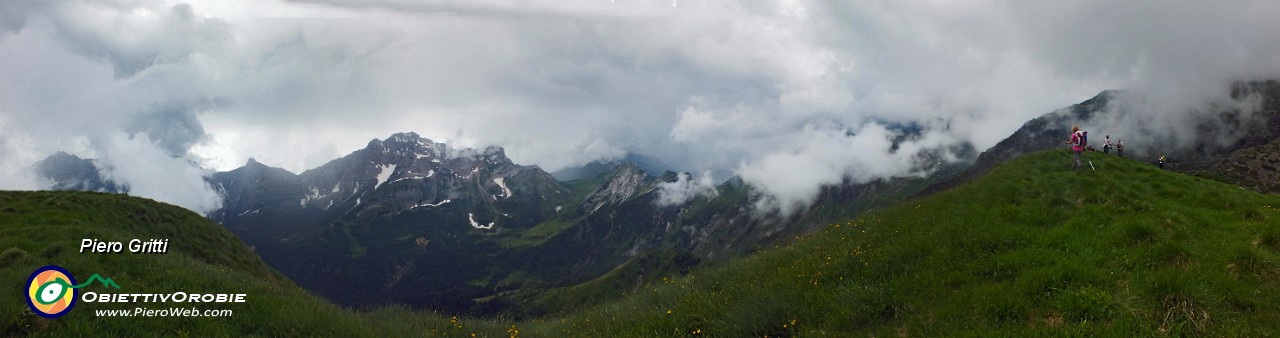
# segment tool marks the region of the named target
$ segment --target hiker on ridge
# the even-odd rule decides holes
[[[1118,140],[1116,147],[1118,156],[1122,158],[1123,158],[1123,155],[1124,145],[1122,140]]]
[[[1166,159],[1164,154],[1162,153],[1160,153],[1158,160],[1158,166],[1161,170],[1162,169],[1164,168],[1165,159]]]
[[[1104,154],[1108,154],[1112,144],[1109,135],[1104,136],[1104,141],[1103,148]]]
[[[1066,143],[1072,145],[1072,149],[1074,153],[1074,160],[1072,168],[1073,170],[1077,170],[1081,165],[1081,154],[1083,150],[1084,135],[1077,124],[1072,127],[1072,133],[1069,139]]]

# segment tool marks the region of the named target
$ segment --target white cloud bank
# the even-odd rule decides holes
[[[183,158],[170,156],[166,151],[155,144],[140,137],[130,137],[122,133],[118,133],[101,142],[104,146],[99,155],[102,160],[98,164],[105,177],[129,186],[129,195],[145,197],[172,204],[203,214],[209,213],[222,207],[222,197],[210,186],[203,179],[212,172],[194,165]]]
[[[655,203],[659,206],[670,206],[683,204],[699,197],[714,197],[719,194],[716,189],[716,184],[709,171],[704,171],[696,180],[688,173],[679,173],[674,182],[665,182],[657,184],[658,192],[658,197]]]

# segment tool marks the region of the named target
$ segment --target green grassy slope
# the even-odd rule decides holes
[[[368,336],[377,335],[406,336],[476,329],[449,323],[451,318],[399,309],[359,312],[346,310],[305,292],[267,266],[240,241],[222,227],[184,209],[140,198],[84,192],[0,192],[0,279],[9,291],[0,293],[0,336],[30,335],[41,336],[299,336]],[[80,282],[93,273],[112,278],[120,287],[117,293],[247,293],[247,304],[180,304],[168,303],[130,304],[78,302],[68,315],[49,321],[30,312],[25,302],[25,281],[36,268],[51,264],[67,268]],[[169,253],[164,255],[116,254],[91,254],[78,252],[80,239],[87,238],[126,242],[131,239],[170,238]],[[95,316],[95,309],[133,309],[137,307],[160,309],[174,307],[233,310],[231,317],[199,317],[101,318]],[[96,284],[86,287],[83,291],[103,292],[108,290]],[[477,323],[491,331],[502,331],[496,324]]]
[[[927,336],[947,335],[1010,336],[1053,334],[1262,336],[1280,329],[1280,199],[1212,181],[1158,170],[1149,164],[1099,155],[1091,156],[1098,171],[1071,172],[1065,150],[1035,153],[999,166],[987,176],[963,187],[882,210],[830,227],[792,244],[683,278],[661,281],[625,301],[601,306],[530,328],[541,335],[575,334],[589,336],[634,335],[638,336],[693,335],[732,336],[828,335]]]
[[[959,188],[873,212],[832,226],[786,245],[682,277],[656,280],[620,301],[594,306],[559,317],[513,323],[501,320],[453,320],[447,316],[394,308],[363,312],[342,309],[306,293],[269,270],[220,227],[179,209],[140,199],[87,193],[0,193],[0,274],[17,289],[34,268],[47,264],[60,264],[80,276],[96,272],[112,277],[131,292],[171,292],[175,289],[249,293],[251,303],[229,306],[236,314],[227,318],[95,318],[89,310],[100,304],[80,304],[62,319],[46,320],[30,314],[17,291],[0,294],[1,335],[32,333],[47,335],[208,335],[437,336],[506,336],[516,331],[524,336],[861,336],[869,333],[877,336],[1166,335],[1264,336],[1280,329],[1280,198],[1199,178],[1162,171],[1148,164],[1099,155],[1091,156],[1098,171],[1070,172],[1066,151],[1044,151],[997,166],[989,175]],[[187,233],[217,244],[170,244],[177,252],[162,256],[93,256],[76,253],[72,242],[86,235],[118,236],[115,231],[145,238],[155,232],[176,240]]]

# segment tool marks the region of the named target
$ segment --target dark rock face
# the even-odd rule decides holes
[[[1280,167],[1280,139],[1262,145],[1241,149],[1232,153],[1213,167],[1222,172],[1226,180],[1255,190],[1267,192],[1280,192],[1280,171],[1276,170]]]
[[[651,180],[646,173],[636,165],[628,163],[615,168],[607,177],[604,183],[587,195],[586,199],[582,205],[584,211],[589,214],[598,211],[603,207],[618,205],[637,193],[640,188]]]
[[[1255,113],[1253,122],[1247,126],[1248,132],[1222,156],[1211,158],[1200,163],[1194,163],[1180,170],[1205,173],[1205,176],[1220,178],[1225,181],[1254,189],[1259,191],[1275,193],[1280,191],[1280,150],[1280,80],[1236,85],[1232,95],[1239,96],[1253,94],[1262,96],[1262,108]],[[1179,169],[1179,163],[1173,162],[1175,169]]]

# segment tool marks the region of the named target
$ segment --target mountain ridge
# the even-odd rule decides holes
[[[0,254],[4,274],[17,278],[55,258],[75,271],[130,271],[112,276],[132,292],[166,292],[193,285],[251,295],[252,304],[235,308],[236,316],[193,320],[126,321],[93,316],[86,312],[111,304],[81,304],[72,314],[56,321],[39,320],[22,306],[18,294],[2,295],[0,333],[48,336],[176,332],[200,335],[457,335],[498,336],[521,332],[533,336],[648,336],[665,334],[722,336],[839,335],[1162,335],[1255,336],[1278,330],[1273,304],[1280,302],[1274,271],[1280,264],[1279,198],[1157,168],[1141,162],[1109,156],[1096,159],[1102,172],[1073,172],[1061,165],[1070,157],[1066,150],[1048,150],[1020,156],[955,189],[882,209],[829,225],[794,242],[763,250],[750,257],[681,275],[647,279],[618,300],[604,300],[553,317],[478,319],[389,307],[358,311],[332,305],[283,281],[269,283],[271,271],[244,273],[248,266],[269,269],[263,264],[233,265],[221,270],[199,259],[189,259],[187,252],[249,251],[229,233],[188,210],[123,195],[74,192],[0,192],[0,241],[11,248]],[[185,234],[222,233],[226,245],[168,255],[146,255],[137,260],[101,260],[62,249],[57,237],[22,237],[24,227],[41,227],[49,231],[97,231],[100,236],[165,236],[187,224],[199,224]],[[576,290],[564,290],[555,297],[579,300]],[[163,267],[163,278],[143,266]],[[86,228],[88,218],[107,226]],[[589,285],[608,287],[608,279]]]
[[[296,176],[279,169],[259,170],[278,174],[237,177],[235,171],[216,174],[210,181],[227,194],[224,208],[210,215],[251,244],[267,261],[304,286],[344,305],[360,307],[394,303],[470,313],[536,316],[567,307],[538,296],[544,290],[567,288],[606,276],[628,275],[633,281],[610,280],[619,288],[632,288],[644,279],[672,272],[683,274],[700,265],[736,257],[786,241],[813,230],[825,222],[907,197],[928,178],[885,180],[825,189],[813,211],[791,215],[763,214],[753,211],[758,193],[739,179],[730,179],[715,187],[716,194],[700,195],[675,205],[658,205],[662,184],[673,184],[679,175],[667,170],[656,177],[634,162],[623,162],[589,180],[560,181],[536,167],[514,165],[498,147],[454,150],[411,133],[396,133],[384,140],[373,140],[364,148]],[[450,262],[475,268],[455,269],[423,265],[426,260]],[[355,284],[385,285],[384,291],[350,292]],[[402,288],[409,282],[434,286],[430,290]]]

